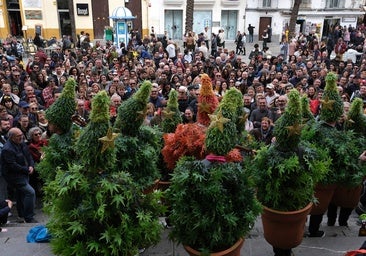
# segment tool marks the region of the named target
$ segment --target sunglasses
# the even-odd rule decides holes
[[[41,136],[41,133],[35,133],[32,135],[37,136]]]

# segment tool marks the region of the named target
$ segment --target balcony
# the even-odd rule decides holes
[[[202,5],[206,6],[210,6],[214,5],[216,1],[214,0],[195,0],[194,2],[195,6],[202,6]]]
[[[240,4],[240,0],[221,0],[221,4],[224,6],[239,6]]]
[[[167,5],[182,5],[184,2],[184,0],[164,0],[164,4]]]

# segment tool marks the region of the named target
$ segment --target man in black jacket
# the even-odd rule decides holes
[[[35,190],[29,185],[29,177],[34,171],[34,162],[29,151],[27,146],[24,142],[24,136],[21,130],[17,128],[10,128],[8,135],[9,139],[5,144],[2,150],[1,154],[2,172],[8,184],[16,189],[16,196],[18,216],[25,219],[26,223],[34,223],[38,222],[34,219],[35,195]]]

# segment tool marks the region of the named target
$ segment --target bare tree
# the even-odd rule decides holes
[[[194,30],[193,29],[193,20],[194,4],[194,0],[187,0],[186,7],[186,19],[185,28],[185,32]]]
[[[291,38],[295,36],[295,32],[296,24],[297,19],[300,6],[302,2],[302,0],[294,0],[293,8],[292,8],[290,20],[289,27],[289,38]]]

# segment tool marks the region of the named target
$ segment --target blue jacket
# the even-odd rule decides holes
[[[5,144],[2,150],[1,155],[2,173],[7,182],[15,184],[24,184],[28,183],[29,175],[29,166],[34,167],[34,162],[28,149],[27,145],[23,142],[22,144],[18,145],[14,143],[9,139]]]

